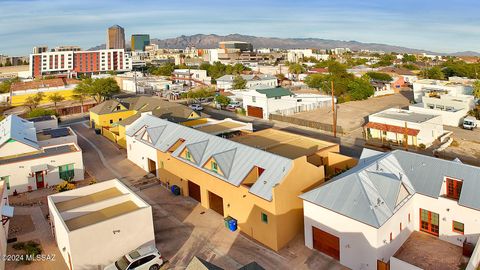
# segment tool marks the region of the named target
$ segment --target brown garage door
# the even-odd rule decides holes
[[[223,198],[211,192],[209,192],[209,201],[210,209],[211,209],[223,216],[224,215],[223,204]]]
[[[314,227],[312,227],[313,239],[313,245],[314,249],[318,250],[323,253],[334,258],[334,259],[338,260],[340,259],[339,242],[339,238],[333,235]]]
[[[188,181],[188,191],[189,197],[190,197],[194,199],[199,202],[201,202],[201,199],[200,186],[190,181]]]
[[[260,107],[251,106],[247,106],[247,112],[248,116],[256,117],[260,118],[263,118],[263,109]]]

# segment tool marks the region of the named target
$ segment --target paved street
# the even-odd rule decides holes
[[[158,248],[169,261],[167,269],[184,269],[193,256],[199,256],[212,262],[226,269],[235,269],[252,261],[256,261],[266,269],[346,269],[332,259],[316,251],[312,251],[304,246],[303,238],[301,234],[278,254],[238,232],[231,232],[224,227],[223,218],[215,212],[202,207],[192,199],[181,196],[175,196],[158,184],[132,185],[145,175],[144,171],[126,159],[125,150],[119,150],[116,145],[112,143],[102,136],[96,134],[83,123],[71,125],[77,133],[80,147],[83,149],[85,166],[88,172],[100,181],[116,177],[128,185],[152,206],[153,210],[155,234]]]

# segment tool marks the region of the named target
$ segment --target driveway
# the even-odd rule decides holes
[[[157,247],[168,260],[167,269],[184,269],[193,256],[198,256],[226,269],[236,269],[255,260],[266,269],[346,269],[332,259],[318,252],[306,248],[301,234],[286,247],[277,253],[256,242],[239,232],[232,232],[224,227],[223,217],[211,210],[204,208],[191,198],[180,196],[175,196],[165,188],[155,183],[143,185],[132,185],[145,175],[144,171],[126,158],[126,153],[101,135],[97,135],[83,124],[77,124],[70,126],[77,132],[79,144],[84,152],[84,161],[87,171],[101,181],[116,177],[128,185],[140,196],[152,206],[154,225]]]

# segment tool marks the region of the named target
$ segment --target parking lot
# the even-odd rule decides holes
[[[371,114],[390,108],[400,108],[407,107],[410,103],[412,92],[410,91],[400,91],[402,92],[387,96],[370,98],[366,100],[354,101],[343,103],[337,105],[337,125],[342,127],[344,132],[348,133],[362,126],[365,122],[366,117]],[[329,106],[312,111],[303,112],[292,115],[292,117],[314,121],[328,124],[332,124],[332,111],[330,106]]]
[[[334,260],[316,251],[310,250],[304,246],[303,237],[300,233],[289,245],[277,253],[256,242],[238,231],[232,232],[224,227],[223,217],[211,210],[201,207],[197,202],[190,198],[181,196],[175,196],[166,189],[155,182],[141,181],[145,175],[144,171],[126,159],[125,150],[119,150],[117,146],[101,136],[97,135],[84,124],[76,124],[71,127],[77,132],[79,144],[84,152],[84,159],[86,170],[98,180],[105,180],[116,177],[131,187],[138,194],[152,206],[155,232],[157,247],[169,261],[165,269],[184,269],[191,259],[195,256],[205,259],[227,269],[236,269],[254,260],[266,269],[346,269]]]

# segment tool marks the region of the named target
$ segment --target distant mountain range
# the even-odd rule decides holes
[[[162,39],[152,38],[151,43],[159,45],[160,48],[183,49],[189,46],[194,46],[197,48],[203,48],[207,49],[218,48],[219,41],[241,41],[250,42],[256,48],[278,48],[283,49],[306,48],[310,48],[329,49],[345,47],[355,50],[366,50],[390,52],[405,53],[416,53],[439,54],[442,53],[404,47],[377,43],[364,43],[356,41],[346,41],[312,38],[288,38],[260,37],[237,34],[232,34],[223,36],[212,34],[197,34],[188,36],[183,35],[175,38]],[[480,56],[480,52],[467,51],[449,54],[456,56]],[[91,50],[106,48],[104,44],[91,48]]]

